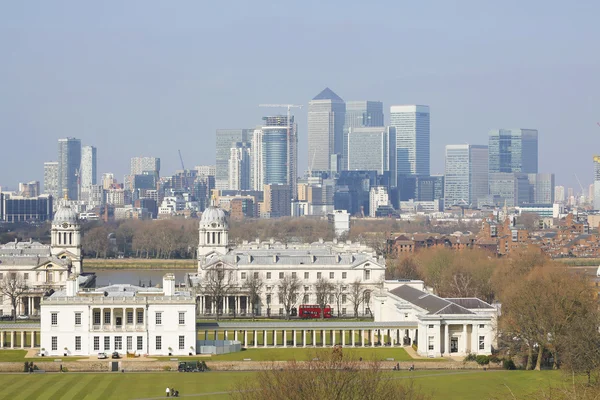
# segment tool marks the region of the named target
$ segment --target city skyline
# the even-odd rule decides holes
[[[588,50],[584,37],[593,37],[599,30],[593,16],[599,12],[599,4],[579,4],[566,10],[549,5],[541,12],[536,4],[507,5],[474,3],[400,6],[389,1],[363,8],[356,3],[318,5],[309,3],[289,5],[280,35],[273,35],[266,22],[280,19],[284,10],[268,8],[263,3],[244,4],[225,14],[221,5],[201,6],[190,2],[169,10],[148,1],[142,11],[145,23],[141,23],[139,6],[125,5],[105,24],[110,6],[95,14],[84,5],[54,7],[48,4],[6,4],[0,14],[0,48],[12,55],[1,67],[0,83],[7,94],[0,102],[0,133],[15,148],[31,147],[24,157],[15,151],[3,157],[0,179],[2,187],[15,190],[19,181],[42,180],[44,168],[35,161],[43,158],[58,138],[72,136],[95,145],[106,156],[98,159],[98,173],[112,172],[119,178],[127,173],[129,159],[142,152],[162,158],[165,172],[179,169],[178,148],[189,165],[214,164],[215,129],[251,126],[265,113],[257,105],[264,102],[306,103],[327,85],[344,99],[372,99],[386,104],[428,104],[431,108],[431,173],[444,172],[444,145],[451,143],[485,144],[488,130],[503,127],[532,127],[540,132],[540,171],[556,171],[556,184],[578,188],[574,173],[586,184],[593,181],[592,158],[600,144],[597,66],[600,56]],[[296,62],[286,66],[241,64],[237,60],[258,54],[267,42],[294,48]],[[307,168],[307,109],[294,111],[299,128],[299,172]],[[398,55],[388,52],[392,38],[419,35],[420,41],[403,41],[404,51],[415,55],[398,67]],[[371,54],[390,54],[392,62],[375,64],[369,57],[348,57],[361,44],[368,44]],[[359,31],[365,34],[333,47],[320,39],[334,35],[351,35]],[[499,28],[508,24],[521,27],[513,33]],[[84,43],[95,51],[84,55],[80,50]],[[7,165],[20,164],[18,177]],[[205,15],[206,23],[198,24],[196,15]],[[138,149],[140,136],[144,138],[144,149]],[[206,54],[218,61],[205,63]],[[580,144],[592,140],[589,147]]]

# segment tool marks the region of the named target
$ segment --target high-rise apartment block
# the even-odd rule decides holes
[[[131,162],[130,175],[141,175],[145,171],[150,171],[155,173],[157,177],[160,177],[160,158],[154,157],[132,157]]]
[[[379,101],[347,101],[346,106],[345,119],[343,137],[343,154],[341,162],[342,164],[342,170],[349,169],[348,164],[348,134],[351,128],[370,127],[384,127],[384,122],[383,103]]]
[[[600,210],[600,156],[597,155],[593,157],[594,171],[594,195],[593,206],[594,210]]]
[[[36,197],[40,195],[40,186],[39,181],[30,181],[32,182],[23,183],[19,183],[19,189],[18,191],[20,196],[27,198],[29,198]]]
[[[215,178],[216,189],[223,190],[228,189],[229,181],[229,169],[230,149],[235,146],[235,143],[251,143],[252,137],[253,129],[217,129],[216,134],[216,155]]]
[[[58,140],[58,192],[61,197],[66,196],[71,200],[79,200],[79,182],[78,184],[81,162],[81,140],[74,138],[62,138]]]
[[[250,188],[251,167],[250,156],[250,145],[238,141],[230,150],[229,171],[229,182],[228,184],[229,190],[249,190]]]
[[[97,151],[96,147],[92,146],[83,146],[81,154],[80,180],[81,192],[83,198],[87,198],[92,186],[97,184]]]
[[[382,176],[386,172],[390,173],[391,181],[395,187],[396,181],[396,135],[395,128],[391,127],[350,127],[347,136],[348,147],[347,156],[348,163],[347,170],[375,171]]]
[[[58,162],[44,162],[44,189],[43,193],[52,195],[55,200],[59,197],[58,180]]]
[[[345,118],[346,105],[342,99],[330,89],[326,88],[309,102],[308,115],[308,161],[310,170],[319,171],[331,171],[331,160],[333,159],[337,165],[339,159],[343,158],[343,137]],[[337,156],[332,158],[332,154]]]
[[[489,173],[537,173],[538,171],[538,131],[534,129],[496,129],[489,132]]]
[[[390,108],[390,125],[396,129],[397,167],[397,173],[398,177],[408,175],[430,175],[430,111],[428,106],[422,105],[397,105]]]
[[[555,186],[555,202],[560,203],[562,203],[561,204],[565,202],[565,187],[563,186]]]
[[[460,144],[462,145],[447,145],[445,152],[444,201],[445,206],[460,205],[472,205],[476,207],[478,200],[485,198],[488,194],[488,146],[478,145]]]
[[[383,186],[375,186],[370,189],[369,204],[369,216],[374,217],[376,216],[377,211],[380,206],[389,206],[390,204],[387,188]]]
[[[264,199],[261,209],[261,217],[275,218],[289,216],[291,215],[291,199],[290,195],[291,191],[289,185],[277,184],[265,184],[263,189]]]

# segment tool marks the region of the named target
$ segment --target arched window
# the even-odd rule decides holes
[[[218,243],[220,246],[221,242],[221,232],[219,232],[218,235]]]
[[[206,238],[205,240],[207,244],[210,243],[210,234],[208,231],[206,234]]]
[[[59,232],[54,235],[58,235],[58,243],[60,246],[61,242],[61,236],[60,232]]]
[[[63,244],[67,244],[67,234],[65,231],[63,234]]]
[[[216,237],[215,232],[212,232],[212,243],[213,245],[216,241]]]
[[[69,244],[72,245],[73,243],[73,234],[71,231],[69,234]]]

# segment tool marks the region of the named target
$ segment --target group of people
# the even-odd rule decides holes
[[[393,367],[393,371],[400,371],[400,364],[398,363]],[[414,371],[415,367],[414,369],[414,364],[410,364],[412,365],[408,368],[408,371]]]
[[[166,397],[179,397],[179,392],[173,388],[166,387]]]

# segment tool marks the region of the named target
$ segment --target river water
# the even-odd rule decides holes
[[[185,273],[192,273],[196,271],[189,269],[184,270],[172,269],[163,270],[157,269],[143,270],[145,269],[118,270],[102,269],[100,270],[86,269],[85,272],[92,272],[96,274],[96,287],[106,286],[112,284],[128,284],[150,286],[162,285],[163,276],[167,273],[174,273],[177,284],[184,282]]]

